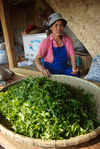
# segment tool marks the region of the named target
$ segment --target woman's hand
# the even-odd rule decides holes
[[[49,77],[50,77],[51,74],[50,73],[48,69],[45,69],[44,66],[41,70],[41,72],[44,76]]]
[[[77,68],[79,67],[72,67],[72,74],[78,74],[79,69]]]
[[[40,56],[36,56],[35,61],[36,66],[38,69],[44,76],[48,77],[52,76],[51,75],[48,69],[46,69],[42,66],[41,61],[42,57]]]
[[[72,68],[72,74],[78,74],[79,68],[78,70],[77,63],[76,55],[72,55],[74,56],[71,56],[71,60]]]

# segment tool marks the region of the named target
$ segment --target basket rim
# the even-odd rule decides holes
[[[76,145],[86,142],[96,137],[100,134],[100,126],[98,126],[95,130],[90,132],[90,133],[83,135],[72,137],[68,139],[58,140],[59,139],[55,140],[49,140],[51,139],[47,140],[41,139],[32,138],[25,136],[22,135],[14,132],[8,129],[2,125],[0,123],[0,132],[14,140],[21,143],[27,143],[32,145],[33,146],[49,147],[56,147],[54,146],[61,147],[65,147],[69,146]]]
[[[61,147],[65,147],[69,146],[76,145],[86,142],[94,138],[100,134],[100,126],[98,126],[95,130],[90,132],[90,133],[83,135],[72,137],[68,139],[58,140],[48,140],[40,139],[32,138],[25,136],[22,135],[14,132],[5,127],[1,124],[0,125],[0,131],[4,134],[8,136],[12,139],[18,142],[23,143],[27,143],[33,146],[49,147],[56,147],[54,146]],[[97,89],[100,90],[100,87],[91,82],[88,81],[80,78],[73,77],[73,76],[57,75],[51,75],[51,78],[49,79],[54,79],[58,77],[59,78],[69,79],[81,81],[82,83],[85,82],[87,84],[91,85]],[[23,80],[27,78],[25,78],[17,81],[13,81],[15,82],[11,83],[2,89],[1,88],[0,93],[1,91],[5,91],[9,86],[14,85],[19,83]],[[37,77],[39,77],[38,75]]]

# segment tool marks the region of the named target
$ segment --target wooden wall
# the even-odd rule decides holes
[[[27,29],[28,25],[34,25],[39,28],[43,27],[43,21],[46,20],[47,20],[48,16],[53,12],[54,12],[52,8],[43,0],[31,0],[27,1],[29,0],[16,1],[12,2],[9,0],[9,6],[11,21],[11,23],[14,35],[15,47],[15,48],[20,49],[22,48],[23,44],[22,35],[25,31]]]
[[[26,3],[23,0],[23,3],[20,3],[16,5],[13,5],[9,4],[10,12],[11,20],[13,29],[18,29],[22,28],[23,29],[27,28],[28,25],[33,24],[31,25],[36,25],[37,27],[41,27],[44,20],[45,19],[47,18],[50,13],[51,15],[51,12],[53,12],[52,8],[43,0],[38,0],[37,2],[37,0],[32,3],[30,3],[30,1]]]
[[[45,0],[55,11],[61,13],[64,18],[67,19],[69,28],[70,28],[77,37],[84,45],[91,55],[92,56],[96,56],[94,55],[100,54],[100,0],[62,0]]]

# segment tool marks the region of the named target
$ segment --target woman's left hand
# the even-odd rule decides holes
[[[77,68],[79,67],[72,67],[72,74],[78,74],[79,69]]]

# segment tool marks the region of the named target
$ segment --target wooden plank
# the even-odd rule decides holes
[[[16,75],[20,75],[25,77],[32,76],[42,76],[42,73],[38,71],[30,70],[28,70],[24,68],[13,68],[12,70]]]
[[[0,17],[3,31],[4,37],[5,40],[7,53],[8,57],[9,65],[10,69],[15,68],[13,67],[17,67],[17,63],[16,56],[14,49],[14,44],[13,33],[11,25],[9,12],[7,0],[0,0]]]

